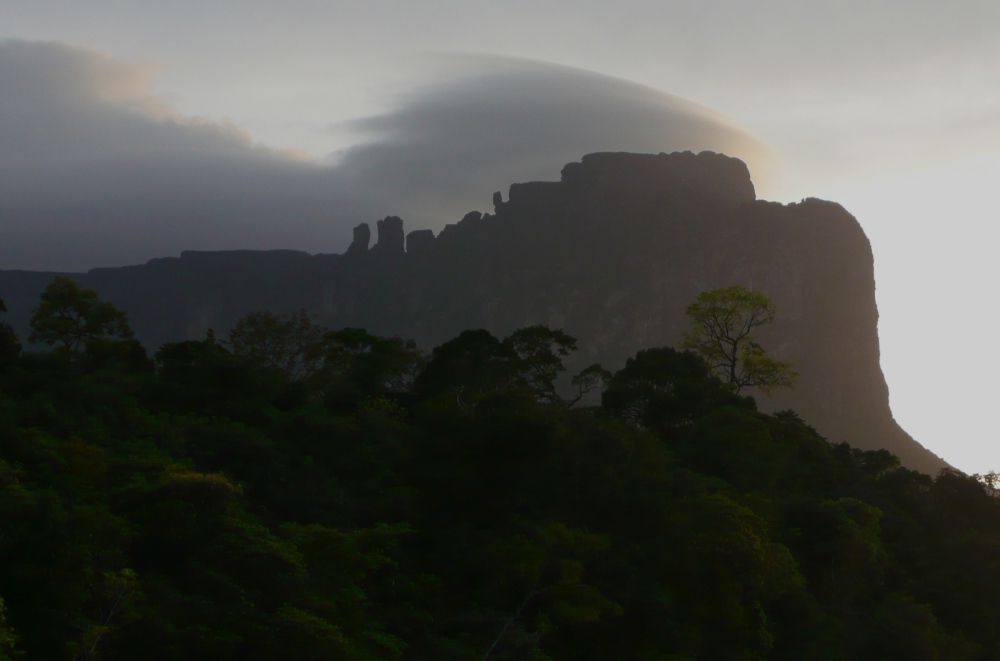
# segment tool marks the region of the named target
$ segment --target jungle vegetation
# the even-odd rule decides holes
[[[595,365],[573,377],[562,369],[577,342],[561,331],[536,325],[502,338],[470,329],[426,354],[401,338],[374,336],[361,329],[325,329],[307,315],[250,314],[227,336],[162,345],[151,357],[133,338],[124,314],[71,283],[56,281],[33,319],[36,349],[29,351],[7,326],[0,334],[0,659],[216,660],[332,659],[634,661],[704,659],[857,660],[1000,659],[1000,505],[991,482],[947,470],[934,477],[902,468],[892,454],[830,444],[792,411],[765,414],[697,354],[665,347],[640,351],[614,374]]]

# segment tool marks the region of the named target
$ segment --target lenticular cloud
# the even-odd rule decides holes
[[[54,43],[0,41],[0,207],[0,269],[74,270],[135,263],[185,250],[296,248],[314,252],[339,252],[347,247],[351,226],[391,214],[405,217],[408,229],[442,227],[472,209],[489,206],[492,193],[518,181],[557,178],[562,165],[592,151],[719,151],[742,157],[754,168],[767,157],[759,143],[709,110],[661,92],[612,78],[552,64],[486,57],[455,57],[436,79],[405,94],[396,108],[352,123],[364,140],[342,154],[335,165],[314,164],[257,144],[237,127],[183,116],[154,93],[155,68],[119,61],[96,51]]]

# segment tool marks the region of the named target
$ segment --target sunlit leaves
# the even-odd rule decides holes
[[[772,323],[776,315],[775,304],[765,295],[738,285],[704,292],[686,310],[692,322],[692,329],[684,336],[683,347],[694,350],[705,359],[713,373],[738,391],[746,387],[755,387],[766,393],[772,388],[792,386],[797,375],[789,364],[769,358],[762,347],[751,336],[757,327]]]

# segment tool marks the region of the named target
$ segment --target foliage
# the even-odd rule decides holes
[[[711,376],[704,362],[691,351],[680,352],[668,347],[639,351],[634,357],[627,360],[625,366],[612,377],[602,397],[602,405],[621,419],[650,430],[666,440],[676,437],[677,432],[713,410],[723,406],[753,407],[753,399],[737,397],[717,379]]]
[[[13,363],[21,352],[22,348],[19,339],[11,326],[8,324],[0,322],[0,369]],[[0,299],[0,312],[7,312],[6,307],[2,299]]]
[[[100,334],[46,351],[13,352],[0,375],[0,659],[209,660],[334,659],[549,660],[748,659],[987,659],[1000,657],[996,589],[1000,584],[1000,504],[995,473],[969,477],[953,471],[932,477],[901,468],[893,454],[829,444],[792,411],[764,414],[714,373],[697,354],[663,347],[640,352],[613,374],[595,365],[568,379],[563,364],[576,342],[563,332],[535,325],[500,339],[483,330],[467,331],[425,355],[403,339],[379,337],[360,329],[327,330],[305,314],[254,313],[223,344],[213,337],[162,346],[151,370],[139,359],[99,358],[98,341],[128,342],[123,335]],[[600,407],[573,407],[585,389],[606,387]]]
[[[130,340],[133,334],[127,319],[127,313],[118,309],[110,303],[100,300],[95,291],[81,288],[74,280],[66,276],[56,276],[52,283],[43,291],[39,306],[35,310],[31,320],[32,331],[28,341],[42,343],[50,346],[59,345],[61,353],[67,361],[72,361],[75,355],[103,339]]]
[[[560,330],[554,330],[542,325],[521,328],[501,341],[484,329],[467,331],[433,350],[429,363],[416,384],[418,392],[426,396],[449,397],[462,409],[467,409],[488,396],[499,393],[522,393],[539,402],[561,406],[573,406],[589,392],[603,388],[612,375],[598,364],[591,365],[573,377],[571,382],[579,391],[572,399],[564,399],[557,386],[558,377],[565,369],[563,361],[576,350],[577,340]]]
[[[538,325],[519,329],[503,340],[503,344],[511,353],[514,358],[515,370],[525,388],[535,393],[537,398],[548,403],[555,403],[560,401],[555,385],[556,379],[564,369],[563,360],[576,350],[576,340],[560,330],[554,330],[544,326]]]
[[[318,392],[322,393],[328,406],[348,414],[363,402],[384,398],[388,400],[401,396],[410,391],[418,374],[423,366],[424,358],[412,342],[406,342],[397,337],[383,338],[372,335],[362,329],[346,328],[336,331],[325,331],[322,342],[322,366],[310,385]]]
[[[22,655],[15,649],[17,640],[16,634],[7,626],[6,621],[5,606],[2,598],[0,598],[0,661],[12,661]],[[0,301],[1,306],[3,301]]]
[[[763,293],[751,291],[739,285],[703,292],[686,310],[692,321],[692,329],[684,336],[683,347],[694,350],[705,359],[713,373],[731,385],[737,392],[747,387],[755,387],[766,393],[776,387],[788,387],[793,384],[797,375],[789,364],[769,358],[762,346],[751,337],[755,329],[773,322],[776,314],[773,301]]]
[[[260,367],[278,369],[288,382],[300,382],[308,379],[316,373],[322,364],[323,352],[322,343],[324,331],[304,309],[296,313],[281,315],[266,311],[253,312],[241,318],[230,332],[228,342],[234,355],[245,357]]]

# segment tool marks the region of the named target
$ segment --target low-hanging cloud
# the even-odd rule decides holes
[[[562,165],[592,151],[720,151],[745,158],[754,172],[765,165],[766,151],[757,141],[705,108],[636,84],[561,66],[499,58],[455,56],[450,61],[461,65],[403,97],[396,109],[351,124],[365,140],[341,154],[336,164],[322,165],[254,144],[250,136],[231,125],[185,117],[153,93],[154,67],[125,63],[92,50],[51,43],[0,41],[0,206],[0,268],[75,270],[139,262],[189,249],[292,248],[316,252],[341,252],[349,242],[353,225],[390,214],[403,216],[409,229],[440,228],[474,208],[487,206],[492,193],[518,181],[556,178]]]
[[[556,178],[562,166],[588,153],[600,151],[660,152],[713,150],[743,158],[762,177],[769,166],[769,151],[757,140],[707,108],[645,86],[578,69],[533,61],[479,56],[452,56],[447,63],[454,78],[419,89],[404,99],[400,107],[387,114],[358,120],[353,125],[376,138],[347,151],[338,169],[343,176],[362,180],[385,199],[402,202],[399,214],[429,225],[441,211],[453,216],[488,201],[491,191],[504,190],[511,182]]]

